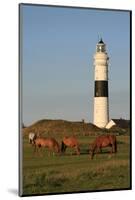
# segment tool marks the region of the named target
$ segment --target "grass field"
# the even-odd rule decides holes
[[[106,152],[110,150],[107,148],[103,150],[104,151],[96,156],[91,160],[88,152],[89,143],[94,140],[95,136],[77,136],[80,143],[81,154],[80,156],[73,154],[72,156],[73,149],[67,149],[65,154],[60,156],[56,155],[49,155],[47,149],[42,149],[42,156],[36,155],[33,154],[33,147],[28,143],[28,139],[26,136],[24,137],[23,148],[23,195],[39,194],[56,193],[86,191],[116,189],[128,189],[130,186],[130,147],[130,140],[129,136],[126,135],[122,136],[117,136],[118,146],[118,151],[116,155],[114,153],[110,158],[110,154]],[[60,142],[62,138],[58,135],[55,139]]]

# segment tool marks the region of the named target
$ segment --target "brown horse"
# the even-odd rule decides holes
[[[98,136],[92,144],[90,144],[90,149],[89,153],[91,154],[91,159],[93,159],[95,153],[98,153],[99,151],[101,152],[103,147],[107,147],[110,146],[111,148],[111,152],[109,153],[114,153],[112,152],[116,153],[117,151],[117,143],[116,136],[114,135],[101,135],[103,136]]]
[[[76,151],[77,155],[80,155],[80,150],[78,142],[75,136],[68,136],[70,137],[65,136],[62,141],[61,146],[61,152],[65,152],[65,151],[67,147],[74,148]]]
[[[42,147],[47,148],[51,151],[55,152],[59,154],[60,152],[60,147],[57,141],[53,138],[36,138],[34,142],[35,146],[35,153],[37,150],[38,149]]]

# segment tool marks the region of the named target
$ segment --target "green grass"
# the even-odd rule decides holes
[[[28,140],[26,137],[24,138],[23,159],[23,195],[38,194],[56,193],[67,192],[86,191],[108,189],[122,189],[130,187],[130,178],[129,145],[129,136],[117,136],[118,142],[118,152],[115,156],[114,153],[110,158],[110,154],[108,154],[109,148],[103,150],[103,153],[96,155],[92,161],[88,153],[89,143],[94,140],[94,137],[86,136],[77,136],[80,143],[81,152],[80,156],[75,155],[71,155],[74,149],[67,149],[66,154],[61,156],[55,155],[49,155],[47,149],[42,149],[42,156],[34,155],[32,145],[28,144]],[[56,138],[60,143],[61,137]]]

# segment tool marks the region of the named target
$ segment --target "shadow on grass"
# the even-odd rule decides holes
[[[75,153],[64,153],[60,156],[77,156],[86,155],[90,156],[89,149],[86,150],[81,152],[80,155],[78,155]],[[102,152],[98,152],[97,154],[107,154],[111,152],[111,148],[107,148],[109,149],[102,149]],[[114,154],[113,152],[112,154]]]

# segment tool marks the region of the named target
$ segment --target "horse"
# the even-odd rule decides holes
[[[57,153],[60,154],[60,147],[58,142],[53,138],[36,138],[34,142],[35,148],[35,150],[33,151],[37,152],[37,148],[38,149],[42,147],[50,149],[49,150]]]
[[[74,148],[75,148],[77,155],[80,155],[80,150],[78,142],[75,136],[65,136],[62,141],[61,146],[61,152],[63,152],[64,153],[67,147]]]
[[[110,153],[116,153],[117,151],[117,143],[116,136],[114,135],[101,135],[103,136],[98,136],[92,144],[90,144],[90,147],[89,152],[91,155],[91,159],[93,159],[94,155],[95,154],[99,152],[99,151],[102,152],[102,148],[107,147],[109,147],[110,145],[111,149]]]
[[[35,139],[37,138],[37,134],[33,132],[30,132],[28,137],[29,141],[30,144],[34,144]]]

